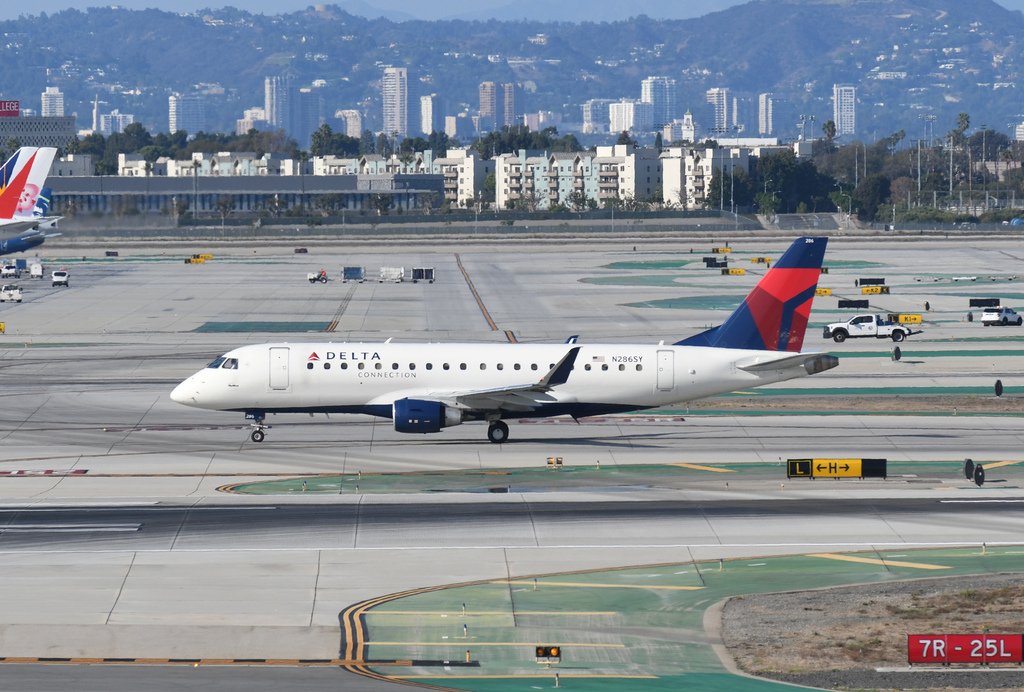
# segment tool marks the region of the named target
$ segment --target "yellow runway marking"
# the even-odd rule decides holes
[[[705,587],[699,586],[642,585],[618,584],[610,584],[579,582],[565,582],[541,581],[536,583],[537,586],[545,586],[585,588],[611,588],[634,589],[669,590],[691,591],[692,590],[701,590]],[[534,586],[535,582],[531,580],[522,580],[516,581],[498,580],[490,583],[497,584],[524,585]]]
[[[696,464],[686,463],[675,463],[674,466],[696,470],[708,471],[722,473],[732,473],[736,471],[730,469]]]
[[[437,642],[421,642],[399,641],[395,642],[387,641],[366,641],[367,646],[411,646],[434,647],[466,646],[479,647],[527,647],[532,648],[536,645],[532,642],[484,642],[462,638],[453,638],[447,641]],[[565,647],[584,648],[615,649],[626,648],[624,644],[604,643],[562,643],[558,645]],[[367,665],[373,665],[373,662],[366,662]]]
[[[396,615],[435,615],[440,616],[444,615],[456,617],[469,616],[516,615],[536,615],[551,616],[566,615],[581,616],[604,615],[617,615],[620,611],[514,611],[468,611],[464,614],[460,611],[392,611],[371,611],[367,616]]]
[[[979,463],[986,471],[991,469],[1014,465],[1024,462],[1024,460],[1006,460],[1008,461],[1003,461],[991,463],[983,462],[985,463]]]
[[[902,567],[927,570],[943,570],[952,568],[948,566],[878,559],[826,553],[822,554],[812,554],[807,556],[834,560],[893,567]]]

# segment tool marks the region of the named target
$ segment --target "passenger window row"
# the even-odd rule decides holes
[[[349,367],[349,362],[340,362],[339,368],[346,371]],[[367,364],[363,362],[357,362],[357,370],[365,370]],[[379,362],[374,362],[373,366],[375,370],[381,370],[385,367]],[[441,368],[447,372],[452,366],[448,363],[442,363]],[[466,363],[459,363],[459,370],[465,371],[469,368]],[[325,371],[331,369],[332,363],[326,362],[322,364]],[[425,369],[429,371],[434,369],[433,363],[425,363]],[[538,364],[530,364],[529,369],[536,372],[539,368]],[[608,364],[601,364],[600,371],[606,371],[610,369]],[[391,363],[391,370],[398,370],[400,366],[398,363]],[[414,363],[410,363],[407,369],[414,371],[418,366]],[[513,370],[521,370],[523,366],[516,362],[513,366]],[[618,371],[626,371],[626,364],[618,364]],[[487,364],[480,362],[479,370],[487,370]],[[314,362],[307,362],[307,369],[314,370]],[[583,369],[588,372],[593,369],[591,364],[586,364]],[[640,364],[636,364],[635,371],[642,371],[644,367]],[[494,367],[499,371],[504,369],[504,364],[498,364]],[[551,363],[548,367],[549,372],[556,365]],[[572,370],[577,369],[573,366]]]

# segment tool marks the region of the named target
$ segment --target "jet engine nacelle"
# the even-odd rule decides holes
[[[459,409],[448,407],[439,402],[406,398],[393,402],[393,418],[395,431],[405,433],[437,433],[443,428],[461,424],[463,420],[462,413]]]

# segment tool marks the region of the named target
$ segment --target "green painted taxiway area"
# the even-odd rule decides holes
[[[483,471],[465,470],[367,474],[317,474],[221,486],[222,491],[245,495],[350,494],[478,493],[485,494],[565,492],[618,492],[657,489],[679,489],[693,486],[694,482],[712,480],[786,481],[786,465],[780,462],[709,463],[602,465],[564,465],[559,468],[542,465],[531,468],[508,468]],[[919,483],[932,482],[937,485],[962,477],[962,461],[935,460],[889,461],[888,474],[891,479],[912,478]],[[987,469],[999,469],[999,479],[1024,480],[1024,463],[1015,460],[986,462]]]
[[[367,667],[385,677],[478,692],[507,692],[559,688],[590,692],[626,689],[639,692],[678,690],[782,690],[793,686],[729,673],[712,646],[713,636],[705,630],[705,611],[727,598],[747,594],[827,588],[835,586],[1024,571],[1024,552],[1017,546],[808,554],[784,557],[652,565],[623,569],[507,578],[377,599],[365,609],[361,641]],[[536,645],[561,647],[561,662],[548,664],[536,660]],[[713,626],[715,613],[706,618]],[[376,667],[374,661],[390,662]]]

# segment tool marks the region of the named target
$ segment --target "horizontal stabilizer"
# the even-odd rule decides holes
[[[835,356],[821,353],[800,353],[776,358],[767,357],[760,355],[739,361],[735,364],[735,368],[753,373],[782,370],[803,366],[809,374],[814,374],[837,367],[839,361]]]

